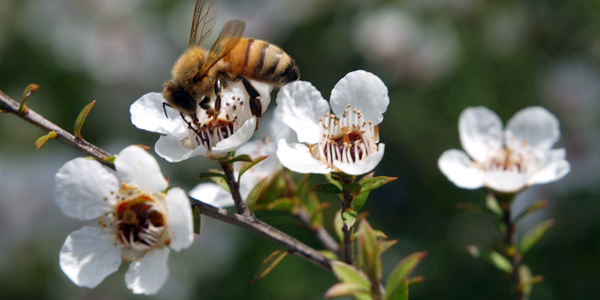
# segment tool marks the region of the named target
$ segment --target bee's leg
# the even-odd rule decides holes
[[[221,106],[222,91],[224,87],[225,82],[224,80],[222,81],[221,77],[217,75],[214,86],[214,90],[216,97],[216,98],[213,109],[214,109],[214,113],[213,117],[215,118],[219,115]]]
[[[250,97],[250,99],[249,103],[252,114],[258,118],[262,117],[262,105],[259,98],[262,96],[258,93],[258,92],[246,78],[242,77],[241,78],[242,82],[244,86]]]
[[[166,106],[167,106],[171,107],[172,106],[167,103],[168,102],[163,102],[162,104],[164,113],[166,118],[169,118],[166,111]]]

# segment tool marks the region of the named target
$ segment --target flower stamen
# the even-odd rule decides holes
[[[337,119],[335,115],[327,113],[324,118],[319,118],[322,130],[322,138],[319,144],[319,152],[324,161],[328,164],[333,165],[335,161],[346,163],[353,163],[363,160],[368,156],[377,151],[377,142],[374,138],[378,137],[377,126],[373,126],[373,122],[366,122],[363,118],[362,112],[356,109],[352,109],[348,104],[348,108],[344,110],[340,119]]]

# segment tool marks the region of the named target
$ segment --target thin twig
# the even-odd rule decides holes
[[[527,300],[528,298],[524,292],[521,283],[520,273],[519,270],[521,266],[521,260],[522,256],[517,249],[517,237],[516,224],[511,221],[511,217],[510,202],[502,205],[503,213],[504,211],[503,219],[506,229],[504,237],[504,241],[507,250],[506,254],[511,262],[513,271],[510,275],[516,300]]]
[[[352,234],[352,226],[348,226],[347,227],[345,223],[342,228],[343,234],[343,245],[344,261],[352,266],[353,263],[353,245],[351,240]],[[342,200],[342,209],[341,214],[347,209],[352,207],[353,196],[351,192],[345,189],[343,190],[344,196]]]
[[[219,162],[225,174],[227,183],[231,192],[232,197],[236,205],[238,214],[241,214],[246,216],[250,216],[250,213],[246,205],[242,199],[239,190],[239,184],[236,179],[233,172],[233,166],[229,162],[225,161],[223,162]]]
[[[248,215],[244,215],[231,213],[226,210],[214,207],[198,200],[191,198],[193,205],[199,208],[201,213],[208,216],[245,229],[282,246],[288,251],[328,270],[332,270],[329,260],[319,252],[288,235],[271,226]],[[48,131],[55,131],[58,135],[58,140],[91,156],[101,163],[113,169],[115,164],[103,160],[110,156],[107,152],[88,142],[78,138],[48,120],[42,116],[29,109],[27,113],[22,113],[18,112],[18,103],[5,94],[0,91],[0,109],[12,113],[34,125]]]
[[[195,199],[191,198],[193,205],[199,208],[201,213],[208,216],[243,228],[282,246],[289,252],[293,254],[304,258],[328,270],[332,270],[329,260],[316,250],[302,243],[290,236],[251,216],[231,213],[224,209],[214,207]]]
[[[57,132],[57,139],[71,147],[93,157],[101,163],[112,168],[112,163],[105,161],[106,158],[110,156],[107,152],[84,140],[79,138],[48,120],[29,108],[26,112],[19,112],[19,103],[11,98],[7,95],[1,92],[0,93],[0,109],[16,115],[34,125],[48,132],[53,131]]]

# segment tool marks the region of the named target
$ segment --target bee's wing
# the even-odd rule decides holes
[[[202,44],[205,39],[211,34],[216,22],[218,10],[216,3],[212,0],[196,0],[190,34],[189,43],[189,47]],[[200,28],[200,36],[198,36],[198,31]]]
[[[244,30],[245,24],[242,20],[229,20],[224,26],[219,36],[210,50],[206,61],[202,67],[199,73],[203,75],[220,59],[232,50],[239,40]]]

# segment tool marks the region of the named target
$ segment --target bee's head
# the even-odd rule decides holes
[[[198,103],[195,98],[182,88],[171,81],[168,81],[165,85],[162,93],[169,106],[191,117],[196,117],[197,111]]]

